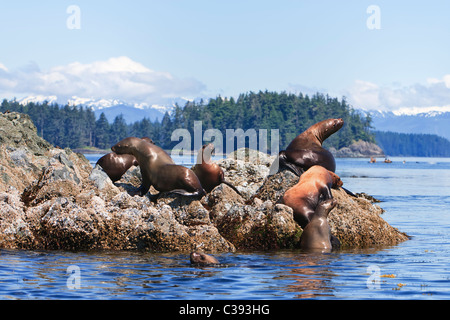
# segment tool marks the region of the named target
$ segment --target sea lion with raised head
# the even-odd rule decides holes
[[[192,252],[190,255],[190,260],[191,264],[201,265],[218,264],[219,264],[219,261],[214,257],[210,255],[200,252]]]
[[[335,199],[327,199],[319,203],[311,220],[308,224],[304,229],[300,239],[300,248],[305,251],[312,252],[320,252],[322,253],[331,252],[332,248],[332,238],[330,226],[328,222],[327,218],[331,210],[336,206],[337,202]]]
[[[130,154],[118,154],[114,152],[106,154],[99,159],[96,164],[100,165],[105,172],[110,178],[114,182],[120,180],[123,175],[127,172],[130,167],[139,165],[138,162],[134,156]],[[147,137],[143,137],[142,139],[148,142],[153,144],[153,140]]]
[[[341,187],[343,184],[339,176],[321,166],[315,165],[301,175],[298,183],[291,188],[287,190],[281,198],[280,202],[292,208],[294,215],[294,220],[303,228],[309,223],[320,201],[332,199],[331,188]]]
[[[135,137],[128,137],[119,142],[110,149],[119,154],[130,154],[136,157],[140,167],[142,178],[142,183],[139,188],[139,192],[141,196],[145,195],[149,190],[152,185],[157,191],[164,192],[169,192],[176,193],[188,196],[196,196],[200,197],[206,194],[198,178],[192,170],[180,165],[176,165],[168,153],[156,145]]]
[[[241,194],[237,188],[229,182],[225,180],[224,173],[221,167],[216,163],[212,162],[211,157],[215,150],[214,144],[210,143],[201,147],[203,148],[199,150],[196,164],[192,167],[192,171],[196,174],[206,192],[211,192],[214,188],[222,183],[227,185],[240,195]]]
[[[283,168],[287,168],[299,176],[309,168],[315,165],[320,165],[333,172],[335,172],[336,166],[334,156],[327,150],[322,147],[323,142],[330,136],[339,130],[343,126],[344,122],[342,119],[327,119],[313,125],[292,140],[285,150],[280,151],[277,161],[279,161],[278,166],[280,172]]]

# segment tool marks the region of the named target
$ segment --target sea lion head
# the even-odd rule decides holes
[[[215,152],[215,147],[213,143],[209,143],[202,146],[202,148],[199,153],[197,159],[197,163],[200,164],[204,161],[205,163],[209,163],[211,159],[212,154]]]
[[[116,144],[112,147],[111,148],[112,151],[118,154],[131,154],[135,151],[138,144],[143,141],[142,139],[135,137],[129,137],[122,140]]]
[[[141,139],[149,143],[154,144],[155,144],[153,140],[151,138],[147,137],[142,137]]]
[[[318,208],[318,210],[320,206],[320,212],[326,216],[328,216],[329,212],[337,205],[337,200],[333,198],[329,198],[329,199],[322,201],[319,203]]]
[[[334,173],[330,171],[329,173],[330,173],[332,179],[332,183],[333,187],[342,187],[343,185],[343,183],[339,176]]]
[[[190,262],[193,264],[204,264],[202,265],[209,264],[217,264],[219,263],[217,259],[211,256],[204,253],[198,252],[192,252],[190,255]]]
[[[208,143],[210,144],[203,145],[203,148],[202,146],[204,156],[205,156],[205,154],[207,159],[211,157],[215,152],[215,147],[213,143]]]
[[[321,143],[330,136],[336,132],[340,129],[341,129],[344,123],[343,119],[340,118],[336,119],[330,119],[324,120],[316,124],[316,136],[320,141]]]

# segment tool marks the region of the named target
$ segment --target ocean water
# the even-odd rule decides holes
[[[450,298],[450,158],[392,158],[393,163],[386,164],[379,158],[377,163],[370,164],[367,159],[337,159],[337,170],[347,189],[357,192],[365,192],[382,201],[379,205],[386,210],[382,217],[393,226],[411,236],[410,240],[395,246],[348,250],[325,254],[307,254],[294,250],[259,252],[242,252],[215,254],[221,264],[216,266],[198,267],[190,266],[188,254],[170,253],[118,252],[83,252],[0,250],[0,299],[141,299],[145,300],[162,299],[196,299],[200,300],[231,299],[269,300],[316,299],[393,299],[438,300]],[[189,165],[192,159],[176,159],[177,163]],[[89,155],[90,159],[94,164],[99,155]]]

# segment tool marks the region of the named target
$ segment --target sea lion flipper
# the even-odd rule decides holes
[[[225,184],[231,188],[237,193],[241,196],[242,196],[241,192],[233,185],[229,182],[224,180],[224,181],[221,182]]]
[[[347,189],[343,187],[341,187],[347,194],[353,197],[357,197],[354,193]]]
[[[302,168],[295,163],[289,161],[288,156],[285,154],[290,152],[288,151],[281,151],[278,159],[279,163],[279,167],[278,172],[280,172],[287,169],[294,173],[295,175],[300,176],[301,176],[304,171]]]
[[[172,193],[179,194],[184,196],[199,197],[203,197],[206,193],[204,190],[200,191],[197,190],[193,192],[188,191],[184,189],[174,189],[169,191],[168,192],[168,193]]]
[[[150,186],[148,186],[148,187],[143,184],[145,183],[142,183],[140,187],[138,189],[139,195],[142,196],[146,195],[148,192],[150,188]]]
[[[159,200],[159,196],[162,194],[160,193],[156,194],[149,194],[148,196],[151,202],[155,203],[156,205],[158,198]]]

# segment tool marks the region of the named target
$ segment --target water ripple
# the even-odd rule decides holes
[[[383,201],[379,205],[386,211],[382,216],[387,222],[412,236],[410,240],[393,247],[348,250],[330,254],[318,255],[303,254],[298,251],[244,252],[217,254],[220,265],[212,267],[195,267],[190,265],[188,254],[164,254],[129,252],[79,252],[0,250],[0,299],[253,299],[450,299],[450,216],[450,177],[449,162],[438,161],[434,164],[420,161],[409,164],[409,169],[401,166],[370,165],[363,161],[337,159],[338,169],[342,171],[344,184],[353,192],[366,192]],[[68,266],[77,266],[80,271],[80,288],[72,288],[67,284],[70,276],[67,272]],[[378,282],[370,282],[375,275],[372,270],[378,270]],[[381,177],[389,177],[388,183]]]

